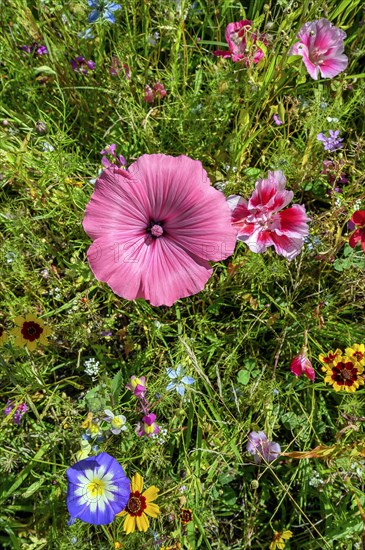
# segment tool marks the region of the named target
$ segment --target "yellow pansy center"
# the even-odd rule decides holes
[[[103,495],[105,490],[105,484],[103,480],[96,478],[95,478],[87,485],[87,489],[89,494],[91,498],[96,498]]]
[[[142,385],[143,387],[143,384],[139,378],[134,378],[136,379],[131,380],[131,385],[133,389],[134,390],[137,386],[138,385]]]
[[[118,429],[122,427],[124,423],[122,418],[121,420],[121,418],[117,416],[112,419],[111,424],[113,428]]]

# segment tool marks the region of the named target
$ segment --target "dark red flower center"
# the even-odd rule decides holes
[[[149,233],[152,237],[157,238],[161,236],[164,232],[163,225],[162,227],[162,222],[159,222],[151,221],[147,228],[147,233]]]
[[[339,362],[336,366],[332,368],[332,378],[338,385],[342,385],[351,386],[356,382],[358,378],[357,374],[359,370],[354,366],[352,362]]]
[[[42,333],[43,332],[43,328],[37,323],[32,321],[27,322],[26,320],[23,324],[21,331],[23,338],[32,342],[38,339]]]
[[[193,520],[191,519],[193,518],[192,511],[189,509],[182,509],[182,510],[179,516],[181,520],[182,524],[186,524]]]
[[[362,352],[358,351],[357,351],[353,353],[353,357],[358,361],[360,361],[364,358],[364,354]]]
[[[336,358],[336,354],[332,354],[330,353],[325,357],[323,358],[323,362],[325,363],[329,363],[334,362],[332,361]]]
[[[125,510],[132,516],[141,516],[143,512],[146,508],[147,506],[146,502],[146,498],[142,495],[141,495],[139,491],[135,491],[133,494],[132,492]]]
[[[0,328],[0,339],[2,337],[4,333],[4,330],[1,326]]]

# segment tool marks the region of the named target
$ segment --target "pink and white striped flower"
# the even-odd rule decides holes
[[[347,36],[345,32],[335,27],[327,19],[319,19],[321,20],[305,23],[297,36],[300,40],[291,48],[290,55],[301,55],[304,63],[310,76],[316,81],[320,73],[323,78],[333,78],[346,69],[348,63],[348,59],[344,52],[344,40]]]
[[[285,189],[286,179],[281,171],[268,172],[268,179],[259,179],[256,183],[256,187],[251,197],[248,201],[238,195],[233,195],[228,198],[228,203],[232,211],[232,224],[238,231],[238,239],[246,243],[252,252],[261,253],[266,251],[268,247],[274,246],[276,253],[290,260],[299,254],[302,248],[305,237],[309,234],[308,219],[304,205],[294,205],[283,212],[279,212],[288,205],[293,198],[293,192]]]

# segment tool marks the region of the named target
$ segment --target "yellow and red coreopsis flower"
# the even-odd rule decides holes
[[[325,372],[324,382],[333,385],[334,391],[342,391],[353,392],[357,390],[359,386],[364,384],[364,379],[362,375],[364,371],[364,367],[353,357],[346,355],[338,355],[333,361],[332,363],[322,368]]]
[[[338,355],[342,355],[342,351],[341,350],[337,348],[335,352],[330,351],[330,352],[327,353],[327,355],[320,354],[319,357],[318,356],[320,362],[325,364],[326,365],[332,364],[334,360]]]
[[[360,366],[365,366],[365,345],[363,344],[353,344],[352,346],[345,349],[345,355],[350,358],[356,363]]]
[[[47,345],[48,343],[47,337],[51,334],[51,330],[44,325],[43,321],[32,314],[27,314],[25,317],[19,316],[14,319],[15,328],[10,331],[16,337],[14,345],[18,347],[27,347],[29,351],[33,351],[36,349],[37,343]]]
[[[180,514],[179,515],[180,520],[182,524],[186,525],[190,522],[191,522],[193,518],[193,514],[191,509],[182,509]]]
[[[143,487],[143,477],[138,473],[136,473],[131,480],[131,491],[129,500],[124,510],[116,515],[122,517],[127,516],[124,521],[123,528],[126,534],[133,533],[137,529],[145,532],[149,527],[149,520],[147,516],[150,516],[156,518],[160,512],[159,506],[152,502],[157,498],[159,490],[156,486],[152,486],[142,493]]]
[[[1,345],[7,342],[8,338],[8,336],[6,332],[5,331],[1,325],[0,328],[0,345]]]
[[[270,545],[269,550],[277,550],[275,549],[283,550],[285,547],[285,541],[289,539],[293,536],[293,534],[290,530],[286,530],[282,532],[280,532],[274,531],[274,537]]]

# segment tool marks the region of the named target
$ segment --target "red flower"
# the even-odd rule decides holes
[[[360,227],[354,231],[349,240],[350,247],[355,248],[356,244],[360,241],[362,249],[365,253],[365,210],[357,210],[353,215],[351,220],[355,225]]]
[[[290,369],[293,374],[298,377],[303,374],[308,377],[313,382],[315,378],[315,372],[310,361],[307,357],[305,353],[301,353],[293,359],[290,365]]]

